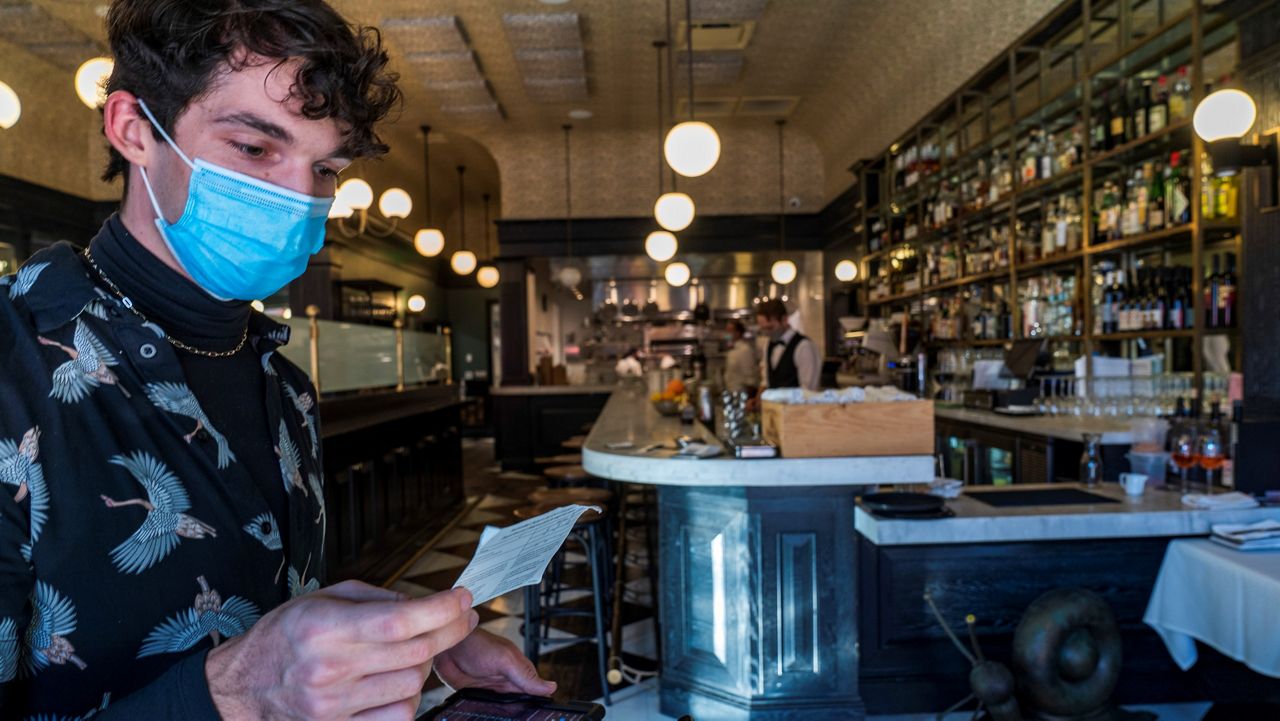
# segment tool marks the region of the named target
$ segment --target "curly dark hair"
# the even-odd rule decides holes
[[[756,315],[762,317],[773,320],[778,320],[788,317],[788,312],[785,303],[777,298],[769,298],[758,305],[755,310]]]
[[[373,128],[403,101],[396,74],[388,70],[388,56],[377,28],[352,25],[322,0],[113,0],[106,19],[108,37],[115,64],[105,90],[126,90],[142,98],[168,133],[182,112],[209,90],[219,73],[241,69],[249,53],[282,63],[296,59],[300,65],[290,95],[303,100],[301,114],[311,120],[334,118],[342,128],[345,152],[353,158],[375,157],[388,151]],[[130,165],[114,148],[109,148],[110,158],[102,179],[108,182],[125,173]]]

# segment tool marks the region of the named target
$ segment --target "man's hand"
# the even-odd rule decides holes
[[[408,601],[402,594],[350,580],[290,601],[264,616],[252,629],[208,652],[205,669],[215,706],[225,721],[293,719],[315,721],[335,719],[411,721],[434,659],[467,637],[479,620],[470,608],[472,596],[463,588]]]
[[[500,692],[549,696],[556,691],[556,683],[540,678],[535,667],[511,641],[478,628],[462,642],[435,658],[435,670],[442,680],[454,689],[477,687]]]

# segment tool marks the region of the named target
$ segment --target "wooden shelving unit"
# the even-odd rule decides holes
[[[1235,26],[1204,7],[1203,0],[1067,0],[883,151],[850,167],[859,192],[853,242],[860,265],[861,302],[872,314],[929,313],[930,300],[980,287],[999,291],[1012,309],[1014,336],[1021,330],[1019,281],[1049,273],[1074,276],[1077,336],[1047,336],[1050,341],[1075,343],[1087,357],[1100,344],[1190,339],[1196,349],[1205,335],[1231,332],[1204,328],[1203,287],[1206,236],[1239,231],[1236,225],[1201,218],[1201,161],[1206,149],[1191,128],[1190,112],[1205,94],[1207,59],[1236,40]],[[1195,327],[1189,329],[1094,334],[1093,269],[1104,260],[1128,269],[1139,255],[1188,253]],[[1181,226],[1095,242],[1093,196],[1105,178],[1124,179],[1127,170],[1174,151],[1191,151],[1183,166],[1190,177],[1191,220]],[[1130,79],[1162,74],[1173,79],[1179,67],[1186,67],[1192,89],[1186,117],[1171,118],[1164,128],[1099,152],[1089,150],[1093,121],[1112,93],[1124,92]],[[1020,263],[1020,244],[1039,241],[1025,226],[1043,218],[1047,204],[1064,193],[1079,198],[1080,248]],[[1019,162],[1033,133],[1069,133],[1074,125],[1082,130],[1081,157],[1049,178],[1019,183]],[[1010,189],[989,202],[971,203],[963,195],[954,216],[939,226],[925,210],[945,184],[959,192],[969,180],[988,173],[997,156],[1009,163]],[[976,252],[980,241],[984,251],[1007,256],[1007,264],[996,270],[925,285],[926,252],[950,242],[963,275],[966,254]],[[890,293],[873,300],[868,289],[891,263],[917,266],[918,290],[902,290],[903,271],[893,270]],[[938,340],[933,346],[996,346],[1011,340]],[[1199,389],[1203,372],[1201,353],[1190,353]],[[902,167],[899,158],[919,158],[919,168]],[[1003,238],[1007,226],[1008,247],[992,246],[988,239]],[[914,225],[917,237],[904,239]]]

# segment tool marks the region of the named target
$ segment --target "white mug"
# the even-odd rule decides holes
[[[1123,487],[1127,495],[1134,496],[1138,496],[1143,495],[1149,475],[1137,473],[1121,473],[1119,482]]]

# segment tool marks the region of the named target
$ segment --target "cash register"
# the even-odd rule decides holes
[[[1014,340],[1006,353],[998,372],[983,379],[978,379],[983,370],[975,366],[975,389],[964,392],[963,403],[966,407],[999,411],[1031,407],[1039,395],[1039,387],[1030,383],[1045,345],[1045,339],[1033,339]]]

